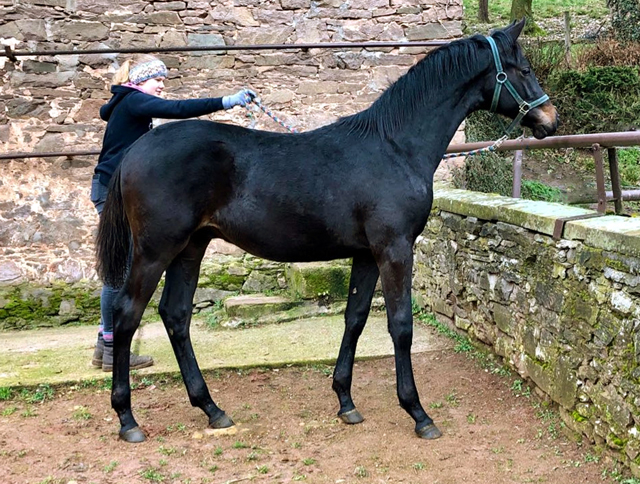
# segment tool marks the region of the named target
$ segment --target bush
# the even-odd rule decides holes
[[[559,112],[562,121],[561,134],[574,134],[631,130],[640,126],[640,78],[637,67],[627,66],[592,66],[583,71],[570,70],[554,73],[548,81],[548,92]]]
[[[575,63],[574,67],[579,70],[583,70],[590,66],[636,66],[640,65],[640,43],[630,43],[622,44],[616,40],[606,39],[600,39],[599,41],[591,45],[585,47],[575,54],[574,59]]]
[[[495,153],[484,153],[474,156],[468,157],[464,166],[460,169],[454,170],[452,182],[456,188],[463,188],[469,190],[490,193],[497,193],[504,196],[511,196],[512,192],[513,182],[512,164],[510,160],[499,154]]]
[[[640,6],[637,0],[607,0],[607,5],[610,7],[612,15],[612,26],[617,38],[624,41],[640,41]]]

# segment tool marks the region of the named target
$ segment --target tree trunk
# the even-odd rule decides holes
[[[530,34],[540,34],[544,31],[534,23],[532,4],[532,0],[512,0],[510,19],[512,21],[518,21],[525,17],[526,19],[525,33]]]
[[[488,5],[488,0],[479,0],[479,2],[478,21],[482,23],[490,23]]]
[[[521,20],[523,17],[527,17],[527,20],[533,20],[532,7],[532,0],[512,0],[510,19],[512,21],[516,20],[517,21]]]

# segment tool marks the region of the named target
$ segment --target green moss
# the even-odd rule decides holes
[[[289,285],[289,291],[295,298],[312,299],[320,298],[337,299],[342,299],[347,297],[350,272],[350,267],[342,265],[331,265],[324,263],[305,263],[303,264],[291,264],[287,269],[287,278]]]
[[[626,264],[623,261],[615,259],[609,257],[605,257],[604,260],[604,265],[613,269],[623,272],[630,272],[631,268]]]
[[[583,416],[575,410],[572,412],[572,416],[575,421],[580,423],[588,420],[587,418]]]
[[[4,302],[0,310],[0,331],[31,328],[36,327],[50,327],[68,323],[72,321],[80,323],[94,323],[99,316],[100,302],[97,283],[92,284],[86,283],[69,284],[58,282],[47,286],[37,286],[25,284],[2,290],[0,294],[0,299]],[[59,314],[62,301],[70,301],[75,308],[70,314]]]
[[[199,283],[199,287],[207,287],[231,291],[236,291],[241,289],[246,279],[247,276],[231,274],[227,272],[219,272],[217,273],[211,273],[200,279]]]

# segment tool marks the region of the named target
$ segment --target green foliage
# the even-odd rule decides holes
[[[556,71],[566,66],[565,57],[565,47],[563,43],[558,41],[543,41],[539,39],[534,41],[521,41],[524,53],[531,65],[542,88],[546,89],[546,80]]]
[[[12,398],[13,394],[13,392],[12,388],[8,387],[0,387],[0,401],[8,400]]]
[[[523,180],[521,187],[521,197],[525,199],[534,200],[540,200],[544,201],[557,202],[561,200],[561,191],[558,189],[537,181]]]
[[[52,387],[48,384],[41,384],[32,392],[27,389],[23,389],[21,394],[25,401],[29,403],[41,403],[48,399],[52,399],[54,395],[54,391]]]
[[[640,41],[640,5],[637,0],[607,0],[607,6],[610,6],[612,17],[612,26],[618,39],[625,41]]]
[[[638,186],[640,183],[640,148],[634,147],[632,148],[618,149],[618,159],[621,184],[624,186]]]
[[[462,335],[436,320],[434,316],[426,313],[418,314],[418,320],[434,328],[441,334],[455,341],[456,345],[453,351],[460,353],[470,353],[474,348],[471,342],[467,336]]]
[[[553,73],[547,82],[548,92],[559,112],[562,120],[562,133],[573,134],[630,130],[640,125],[640,79],[638,68],[634,66],[592,66],[583,71],[570,70]]]

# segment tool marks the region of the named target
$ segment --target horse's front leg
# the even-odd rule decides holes
[[[192,406],[201,408],[209,418],[209,428],[225,428],[234,425],[233,421],[215,404],[211,397],[198,365],[191,341],[189,331],[192,312],[192,303],[197,284],[201,261],[203,257],[209,240],[198,240],[194,237],[188,246],[174,260],[166,271],[165,286],[159,306],[159,311],[170,339],[187,391]]]
[[[132,338],[139,325],[144,311],[160,279],[164,268],[160,263],[140,262],[140,258],[132,264],[129,275],[114,302],[114,357],[111,399],[112,407],[116,412],[119,418],[121,427],[118,436],[123,440],[133,443],[145,441],[145,435],[139,427],[133,415],[131,407],[131,392],[129,375],[130,365],[130,351]]]
[[[371,254],[369,252],[356,255],[353,259],[350,281],[347,307],[345,313],[345,329],[333,376],[333,389],[339,398],[340,408],[338,415],[345,423],[352,424],[363,422],[363,417],[356,409],[351,396],[351,389],[354,359],[358,340],[365,326],[370,309],[372,298],[379,275],[378,268]]]
[[[411,349],[413,334],[413,318],[411,304],[411,293],[413,257],[412,246],[407,240],[398,240],[381,250],[376,256],[380,273],[388,320],[388,328],[394,344],[397,384],[397,392],[400,404],[416,422],[415,430],[419,437],[427,439],[435,439],[442,435],[421,405],[413,374],[411,358]]]

